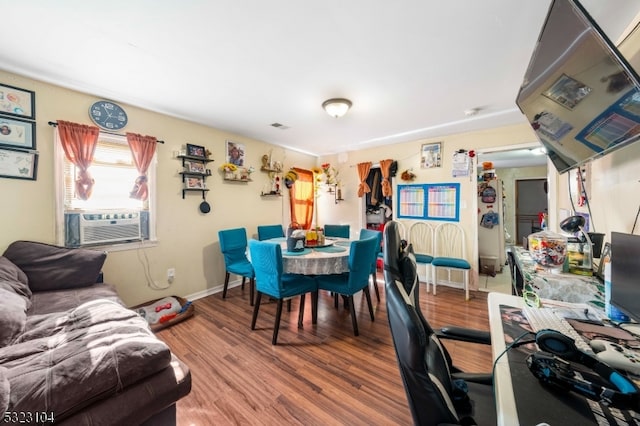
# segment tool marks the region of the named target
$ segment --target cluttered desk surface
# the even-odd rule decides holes
[[[532,374],[526,359],[539,349],[534,342],[506,350],[514,340],[532,330],[524,311],[525,305],[522,297],[495,293],[491,293],[488,300],[491,331],[493,356],[495,361],[494,382],[498,415],[498,424],[507,425],[547,423],[551,425],[562,424],[640,424],[640,415],[633,411],[619,410],[579,395],[574,392],[554,390],[543,384]],[[636,335],[624,343],[619,340],[623,336],[599,331],[595,335],[591,324],[585,322],[580,335],[592,341],[607,339],[611,342],[627,346],[640,346]],[[579,377],[594,381],[598,376],[587,369],[578,370]],[[636,385],[640,383],[640,376],[628,376]],[[572,304],[556,305],[563,309]],[[612,332],[620,333],[620,330],[611,328]],[[579,308],[577,316],[584,311]],[[586,304],[574,305],[583,308]],[[640,352],[635,351],[640,357]]]
[[[539,267],[530,255],[529,251],[520,246],[512,246],[511,249],[517,266],[522,276],[524,289],[536,292],[539,297],[549,299],[575,303],[585,303],[604,310],[604,285],[596,276],[585,276],[562,272],[549,272]]]

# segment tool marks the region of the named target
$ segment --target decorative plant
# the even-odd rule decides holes
[[[238,167],[234,164],[230,163],[225,163],[220,166],[220,170],[226,172],[232,172],[236,171]]]
[[[323,163],[321,166],[322,174],[323,172],[325,178],[324,181],[325,184],[330,185],[339,184],[338,175],[339,171],[332,167],[330,163]]]

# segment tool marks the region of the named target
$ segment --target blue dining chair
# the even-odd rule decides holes
[[[372,280],[373,285],[375,290],[377,300],[380,301],[380,297],[378,285],[377,280],[377,261],[379,256],[382,252],[381,248],[382,236],[382,232],[365,228],[361,228],[359,239],[361,240],[369,238],[376,238],[378,243],[372,262],[370,272]]]
[[[350,225],[340,225],[326,224],[324,227],[324,233],[325,237],[329,237],[350,238]]]
[[[281,237],[285,237],[283,225],[261,225],[257,227],[258,236],[258,240],[262,241],[264,240]]]
[[[312,324],[317,323],[317,310],[318,288],[314,277],[300,274],[283,274],[282,250],[280,244],[266,241],[249,240],[249,249],[256,276],[256,288],[257,292],[251,326],[254,331],[260,307],[262,294],[265,294],[277,300],[277,307],[272,341],[272,345],[276,345],[282,311],[283,300],[300,295],[300,306],[298,322],[298,328],[302,327],[305,298],[306,293],[311,293],[312,299]]]
[[[374,315],[369,288],[369,277],[371,269],[371,263],[376,251],[379,246],[378,239],[374,237],[362,240],[351,241],[348,265],[349,263],[349,272],[341,274],[321,275],[317,275],[316,279],[319,289],[329,291],[344,296],[349,307],[355,336],[359,335],[353,295],[359,291],[363,291],[367,301],[371,320],[374,321]]]
[[[221,230],[218,233],[221,251],[223,255],[226,269],[225,274],[225,279],[222,298],[226,298],[229,280],[231,272],[242,277],[242,288],[244,289],[246,278],[250,279],[250,305],[253,305],[255,281],[255,274],[252,264],[248,259],[246,254],[247,246],[246,228],[237,228],[233,229]]]

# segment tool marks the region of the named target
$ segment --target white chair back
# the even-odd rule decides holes
[[[412,244],[415,253],[433,256],[434,254],[434,230],[431,224],[422,221],[413,223],[410,227],[407,238],[408,243]]]
[[[446,257],[466,259],[466,242],[464,230],[458,223],[442,223],[436,227],[435,234],[434,257]]]

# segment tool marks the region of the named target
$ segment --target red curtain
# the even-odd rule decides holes
[[[75,182],[76,193],[78,197],[83,200],[88,200],[91,196],[94,182],[88,170],[92,162],[98,140],[99,132],[98,127],[78,124],[59,120],[57,126],[61,143],[67,159],[80,169]]]
[[[366,182],[372,164],[373,163],[369,162],[364,163],[357,163],[357,170],[360,181],[358,192],[358,197],[363,197],[365,193],[371,192],[369,185]]]
[[[140,174],[136,180],[133,188],[130,193],[130,197],[144,201],[148,199],[148,182],[147,174],[148,168],[155,153],[157,142],[156,138],[152,136],[144,136],[132,133],[126,133],[127,141],[132,153],[133,158],[137,169]]]
[[[394,160],[388,159],[380,161],[380,167],[383,179],[382,180],[382,193],[383,197],[390,197],[392,194],[392,190],[389,178],[391,164],[392,164]]]
[[[297,222],[303,229],[308,230],[312,224],[314,204],[315,199],[314,194],[314,176],[312,171],[297,168],[293,168],[298,175],[298,178],[289,190],[290,200],[291,222]]]

